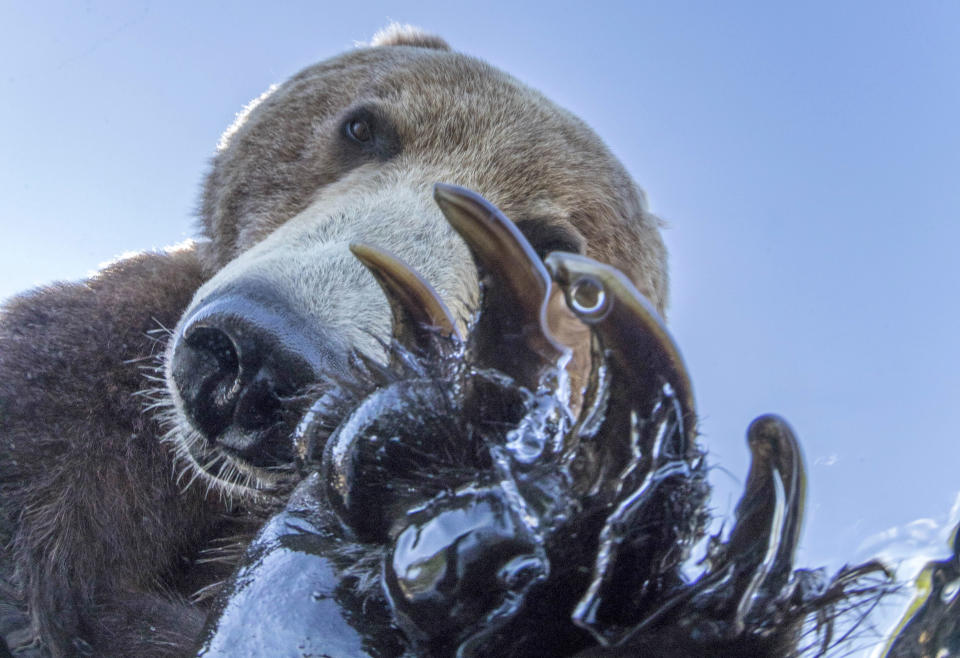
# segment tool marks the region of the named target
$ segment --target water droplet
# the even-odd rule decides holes
[[[593,316],[598,315],[604,311],[607,302],[605,292],[601,283],[590,277],[583,277],[578,280],[570,287],[569,300],[573,311],[580,315]]]
[[[542,453],[545,445],[545,438],[541,432],[522,427],[509,433],[506,447],[517,461],[523,464],[530,464],[536,461]]]
[[[956,580],[946,583],[941,592],[941,600],[946,604],[950,604],[960,590],[960,579],[956,579]]]
[[[546,578],[549,570],[546,562],[540,557],[533,555],[521,555],[510,560],[501,567],[497,575],[498,580],[507,590],[519,591],[524,589],[534,582]]]

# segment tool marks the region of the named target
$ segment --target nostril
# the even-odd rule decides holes
[[[185,411],[197,427],[211,441],[215,440],[231,422],[235,406],[242,387],[240,380],[240,358],[236,347],[226,332],[219,328],[208,326],[188,327],[181,342],[177,345],[174,356],[173,376],[181,395]]]
[[[186,343],[193,348],[214,357],[222,371],[238,371],[239,365],[239,360],[236,349],[233,343],[224,331],[214,327],[199,326],[191,329],[185,337]]]
[[[343,371],[346,351],[340,347],[341,342],[315,324],[308,322],[276,298],[276,293],[249,284],[247,292],[213,296],[193,311],[177,335],[171,354],[170,374],[180,398],[180,408],[191,426],[211,444],[254,465],[269,466],[288,463],[291,459],[289,438],[296,413],[286,413],[296,403],[295,394],[305,386],[316,381],[321,373]]]

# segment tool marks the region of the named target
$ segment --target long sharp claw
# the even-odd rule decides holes
[[[369,245],[356,243],[350,245],[351,252],[374,276],[383,290],[390,304],[393,316],[394,336],[402,345],[426,351],[437,334],[461,338],[450,312],[433,288],[421,276],[395,256],[381,249]]]
[[[488,275],[487,285],[496,288],[495,292],[488,291],[484,299],[498,308],[485,311],[480,319],[500,323],[495,331],[490,332],[498,341],[517,337],[542,367],[530,367],[529,360],[512,355],[515,366],[507,364],[505,370],[525,384],[535,387],[543,366],[556,365],[569,351],[554,339],[547,326],[547,306],[551,280],[539,258],[526,239],[508,218],[480,195],[465,188],[444,184],[435,184],[433,196],[447,220],[466,242],[483,272]],[[496,349],[488,349],[485,356],[495,359]],[[500,349],[504,353],[512,351]]]
[[[638,624],[621,640],[625,644],[670,616],[704,614],[711,620],[711,633],[718,632],[717,639],[737,638],[761,616],[769,614],[767,606],[792,592],[787,586],[792,575],[794,555],[802,526],[806,484],[806,477],[802,454],[797,438],[785,420],[775,415],[763,415],[754,420],[748,429],[747,440],[751,455],[751,465],[744,491],[735,511],[736,520],[727,542],[720,546],[716,557],[708,558],[709,571],[689,587],[669,598]],[[878,569],[872,564],[851,571],[851,578]]]
[[[692,436],[696,418],[692,385],[682,356],[660,317],[652,306],[624,275],[614,268],[577,254],[554,252],[545,259],[545,266],[563,289],[570,309],[584,322],[593,326],[604,348],[609,350],[619,372],[636,374],[628,383],[635,388],[646,390],[652,385],[660,385],[645,376],[652,369],[663,377],[670,385],[681,406],[684,424],[688,436]]]
[[[629,636],[651,602],[654,590],[649,584],[659,580],[664,564],[651,563],[649,555],[667,555],[696,530],[667,525],[665,532],[650,532],[646,525],[673,495],[691,501],[706,497],[699,451],[694,441],[695,411],[691,384],[680,353],[656,311],[625,277],[615,269],[580,255],[556,252],[549,255],[545,263],[575,316],[590,327],[605,353],[602,359],[608,365],[608,381],[591,393],[583,415],[571,434],[589,437],[580,453],[584,483],[612,508],[601,531],[592,581],[572,613],[572,620],[605,645],[615,645]],[[646,598],[628,592],[641,592],[647,587]],[[600,370],[592,378],[599,382]]]
[[[802,526],[806,484],[806,476],[801,449],[795,434],[783,418],[775,415],[763,415],[754,420],[748,429],[747,440],[751,455],[751,464],[744,493],[736,509],[736,520],[729,539],[726,554],[733,563],[734,575],[732,585],[734,592],[732,600],[737,602],[735,625],[738,631],[742,628],[751,609],[757,601],[765,602],[783,590],[792,572],[794,555]]]

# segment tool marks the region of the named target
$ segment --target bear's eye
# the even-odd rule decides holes
[[[336,141],[345,165],[355,166],[372,158],[382,161],[388,160],[401,152],[401,143],[395,126],[382,107],[374,105],[365,105],[349,109],[339,120],[339,137]]]
[[[345,127],[346,134],[351,139],[361,144],[368,144],[373,138],[373,132],[369,122],[362,119],[356,119],[347,120]]]
[[[544,218],[526,218],[515,221],[517,227],[542,259],[551,252],[557,251],[584,254],[586,243],[582,235],[571,225],[565,221],[554,221]]]

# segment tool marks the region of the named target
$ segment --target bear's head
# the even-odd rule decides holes
[[[368,243],[395,254],[431,284],[464,328],[478,305],[478,274],[467,247],[444,219],[433,200],[433,184],[443,181],[476,190],[514,221],[541,256],[555,250],[579,252],[612,265],[628,275],[662,313],[666,300],[666,257],[656,218],[648,213],[642,193],[597,136],[581,121],[513,78],[476,59],[451,51],[444,41],[409,28],[393,27],[376,36],[371,47],[361,48],[306,69],[252,102],[223,135],[202,195],[200,256],[209,276],[176,326],[166,357],[166,381],[172,400],[172,437],[197,474],[226,491],[244,496],[270,485],[290,460],[287,438],[292,427],[282,412],[286,399],[324,374],[345,371],[355,351],[380,359],[391,328],[390,306],[373,278],[351,253],[351,243]]]

